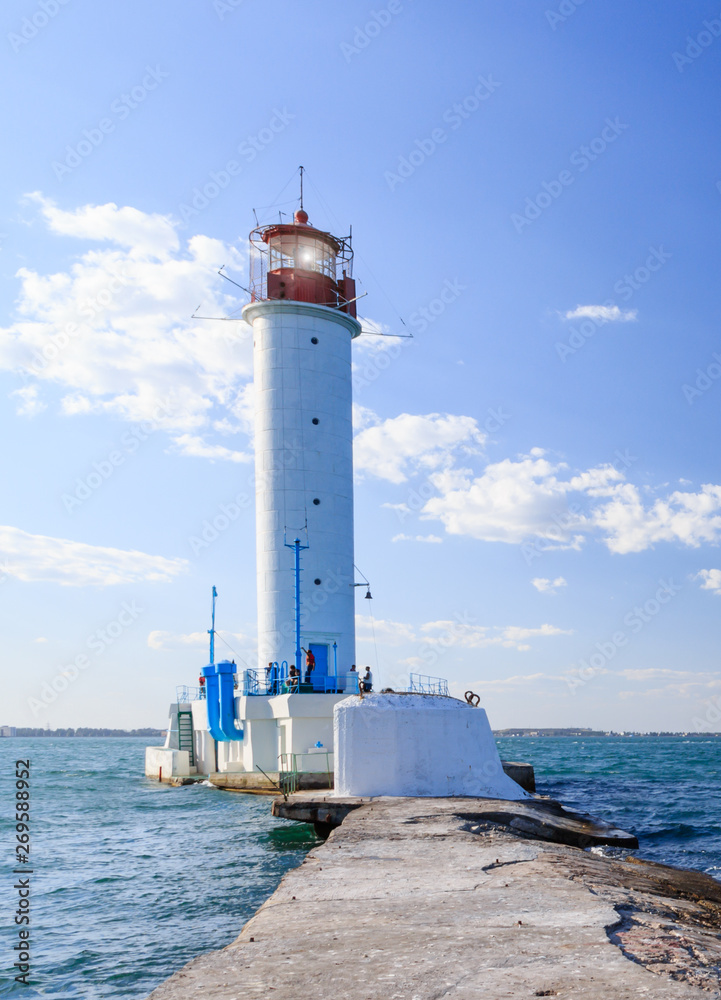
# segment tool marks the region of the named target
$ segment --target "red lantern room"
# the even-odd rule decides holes
[[[293,223],[281,223],[258,227],[250,233],[251,249],[250,286],[252,301],[283,300],[306,302],[336,308],[356,317],[355,284],[352,274],[353,255],[350,238],[337,238],[310,225],[307,213],[301,208],[295,212]]]

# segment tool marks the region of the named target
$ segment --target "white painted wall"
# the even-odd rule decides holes
[[[332,753],[333,747],[333,707],[344,699],[345,695],[309,694],[266,696],[250,696],[236,698],[236,715],[243,722],[244,740],[217,743],[217,768],[215,743],[207,729],[207,703],[203,700],[192,702],[192,708],[197,774],[234,771],[258,772],[257,765],[269,772],[279,770],[279,754],[283,751],[303,755],[319,741]],[[311,771],[326,771],[326,759],[324,754],[304,756],[299,762],[301,769]],[[177,706],[171,706],[175,720],[174,740],[177,748]]]
[[[311,547],[302,553],[303,647],[321,635],[337,642],[339,673],[355,662],[353,539],[353,513],[351,340],[360,334],[360,324],[350,316],[327,307],[295,302],[265,301],[245,306],[242,317],[253,326],[254,348],[257,576],[259,665],[262,669],[269,661],[295,663],[293,553],[284,547],[284,528],[291,544],[296,536]],[[307,516],[308,536],[303,531]],[[332,648],[328,659],[332,670]]]
[[[411,694],[370,694],[361,699],[358,695],[341,701],[334,709],[335,748],[334,795],[357,796],[417,796],[440,797],[469,796],[518,800],[529,796],[522,788],[505,775],[485,711],[452,698]]]
[[[190,767],[188,751],[184,751],[162,747],[146,747],[145,760],[145,775],[150,778],[158,779],[162,767],[162,779],[165,780],[171,777],[181,777],[196,773],[196,769]]]
[[[218,765],[218,772],[241,772],[246,770],[243,761],[243,745],[244,741],[231,741],[217,743]]]
[[[178,714],[180,707],[184,710],[189,710],[189,706],[184,704],[182,706],[177,703],[171,703],[169,711],[169,718],[168,727],[165,744],[165,748],[177,749],[179,743]]]

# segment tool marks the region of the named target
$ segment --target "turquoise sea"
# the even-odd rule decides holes
[[[193,956],[232,942],[244,922],[273,891],[284,873],[298,864],[316,840],[311,828],[271,818],[268,798],[221,792],[203,785],[170,788],[143,778],[144,739],[51,739],[0,739],[0,789],[2,793],[2,901],[5,914],[13,914],[13,823],[10,812],[15,759],[31,758],[32,867],[32,987],[15,984],[11,950],[17,939],[14,932],[4,936],[2,996],[139,1000]],[[642,857],[708,872],[721,880],[721,739],[658,738],[509,738],[498,740],[502,758],[534,763],[539,791],[561,800],[565,805],[605,817],[639,836]]]

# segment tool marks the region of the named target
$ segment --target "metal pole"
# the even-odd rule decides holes
[[[302,679],[303,672],[301,663],[300,614],[300,538],[294,539],[295,555],[295,621],[296,669]]]
[[[216,587],[213,585],[212,592],[212,626],[210,630],[208,630],[210,635],[210,664],[214,664],[214,656],[215,616],[215,612],[217,593]]]
[[[303,672],[301,664],[301,610],[300,587],[300,551],[309,548],[309,545],[302,545],[299,538],[296,538],[292,544],[284,542],[284,546],[294,550],[294,570],[295,584],[294,591],[295,613],[295,644],[296,668],[298,672],[298,689],[299,689]]]
[[[334,670],[334,674],[337,679],[337,642],[334,641],[333,646]]]

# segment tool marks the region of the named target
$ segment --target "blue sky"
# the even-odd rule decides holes
[[[190,314],[221,315],[243,304],[215,272],[223,264],[244,284],[253,207],[263,219],[295,207],[298,164],[307,167],[306,205],[314,224],[344,235],[352,223],[366,329],[414,334],[412,341],[364,337],[356,346],[356,562],[373,586],[372,619],[359,593],[359,663],[372,663],[381,682],[399,685],[409,669],[449,678],[454,692],[478,691],[494,726],[579,725],[620,729],[720,729],[721,472],[717,447],[721,396],[718,278],[721,162],[717,107],[721,54],[719,5],[584,0],[433,4],[424,0],[384,3],[235,0],[92,4],[87,0],[22,2],[2,11],[5,158],[0,196],[0,406],[3,415],[0,603],[8,724],[161,726],[175,684],[192,683],[204,661],[211,585],[219,587],[219,628],[241,660],[253,662],[255,620],[250,341],[242,324],[192,320]],[[220,516],[218,537],[201,546],[203,526]]]

